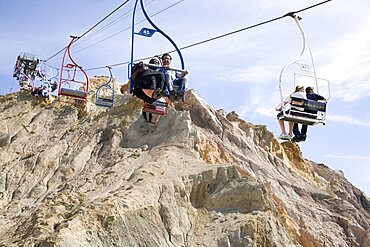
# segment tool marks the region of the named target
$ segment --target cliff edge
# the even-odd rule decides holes
[[[24,91],[0,97],[0,246],[87,246],[264,246],[370,246],[370,202],[366,195],[347,181],[342,173],[304,158],[298,146],[291,142],[279,143],[265,126],[252,124],[240,119],[236,113],[212,109],[195,91],[191,90],[186,93],[186,101],[178,103],[155,125],[146,123],[141,116],[141,101],[128,94],[117,94],[114,108],[98,107],[89,101],[85,111],[69,105],[63,105],[57,101],[46,103]]]

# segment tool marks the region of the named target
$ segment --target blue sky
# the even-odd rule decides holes
[[[367,108],[370,104],[370,19],[369,13],[370,0],[334,0],[323,5],[300,13],[302,25],[308,38],[314,57],[318,76],[330,80],[331,96],[328,106],[327,124],[309,128],[307,142],[299,144],[305,157],[319,163],[323,163],[336,170],[342,170],[347,178],[356,186],[370,195],[370,154],[368,140],[370,136],[370,115]],[[183,50],[186,68],[190,71],[190,86],[212,106],[217,109],[221,108],[228,112],[234,110],[245,120],[254,124],[265,124],[276,136],[280,133],[274,108],[280,100],[278,82],[280,71],[285,64],[299,54],[302,44],[300,34],[292,18],[288,17],[268,24]],[[0,81],[2,85],[0,93],[5,95],[13,86],[13,91],[18,90],[17,82],[13,82],[12,74],[16,57],[22,52],[34,53],[42,59],[46,59],[67,45],[70,40],[69,35],[81,35],[123,2],[115,0],[107,1],[80,0],[76,1],[26,0],[0,0],[0,23],[2,31],[0,57]],[[296,1],[292,0],[262,0],[258,1],[232,0],[227,1],[215,0],[210,1],[188,0],[146,0],[149,15],[159,12],[152,20],[182,47],[283,15],[288,12],[305,8],[320,2],[311,0]],[[130,2],[76,43],[72,50],[73,58],[88,71],[89,76],[109,74],[107,69],[93,70],[88,69],[129,61],[130,56],[131,18],[130,14],[133,4],[132,0]],[[162,53],[173,49],[170,43],[157,33],[152,38],[136,37],[135,58],[140,58]],[[127,82],[127,66],[115,66],[112,73],[121,82]],[[61,56],[59,55],[49,61],[50,66],[61,67]],[[146,21],[136,25],[137,32],[143,26],[150,27]],[[175,67],[180,67],[177,55],[173,54]],[[136,22],[140,22],[143,18],[139,11]],[[288,91],[293,89],[293,83],[285,86]],[[162,10],[176,3],[176,5],[164,11]]]

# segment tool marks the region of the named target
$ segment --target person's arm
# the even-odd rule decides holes
[[[319,100],[326,100],[326,98],[320,95],[317,96],[319,96]]]
[[[290,103],[290,101],[291,95],[289,95],[285,100],[284,98],[283,102],[280,102],[275,108],[276,111],[282,111],[285,107],[286,105]]]
[[[318,94],[314,94],[314,100],[318,101],[319,100],[326,100],[324,97]]]
[[[188,70],[186,70],[184,71],[176,74],[177,79],[178,78],[181,78],[188,74],[189,73]]]

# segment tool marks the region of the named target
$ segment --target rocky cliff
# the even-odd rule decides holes
[[[298,146],[290,142],[280,144],[266,126],[254,125],[239,118],[237,114],[213,109],[192,90],[187,93],[185,102],[178,103],[170,111],[168,116],[160,119],[156,125],[146,123],[141,116],[141,102],[128,94],[117,94],[114,108],[97,107],[93,104],[94,90],[86,110],[56,102],[46,103],[25,92],[0,96],[0,246],[61,246],[65,247],[78,246],[210,246],[284,246],[370,246],[370,201],[363,193],[348,182],[341,172],[303,158]],[[99,82],[102,78],[92,79]]]

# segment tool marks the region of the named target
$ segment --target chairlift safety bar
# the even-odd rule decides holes
[[[296,72],[295,74],[294,72],[294,80],[297,81],[295,80],[297,75],[300,76],[310,77],[316,80],[316,82],[321,81],[325,81],[327,83],[328,91],[328,98],[327,96],[326,101],[330,101],[329,100],[331,96],[330,93],[330,84],[329,80],[328,80],[324,78],[317,77],[314,75],[300,73]],[[316,85],[317,89],[318,91],[318,85]],[[319,91],[316,93],[320,93]]]
[[[166,68],[164,69],[180,72],[186,72],[186,70],[180,69],[178,68],[164,67],[161,65],[152,64],[146,63],[142,63],[145,65],[149,67],[162,68]]]

